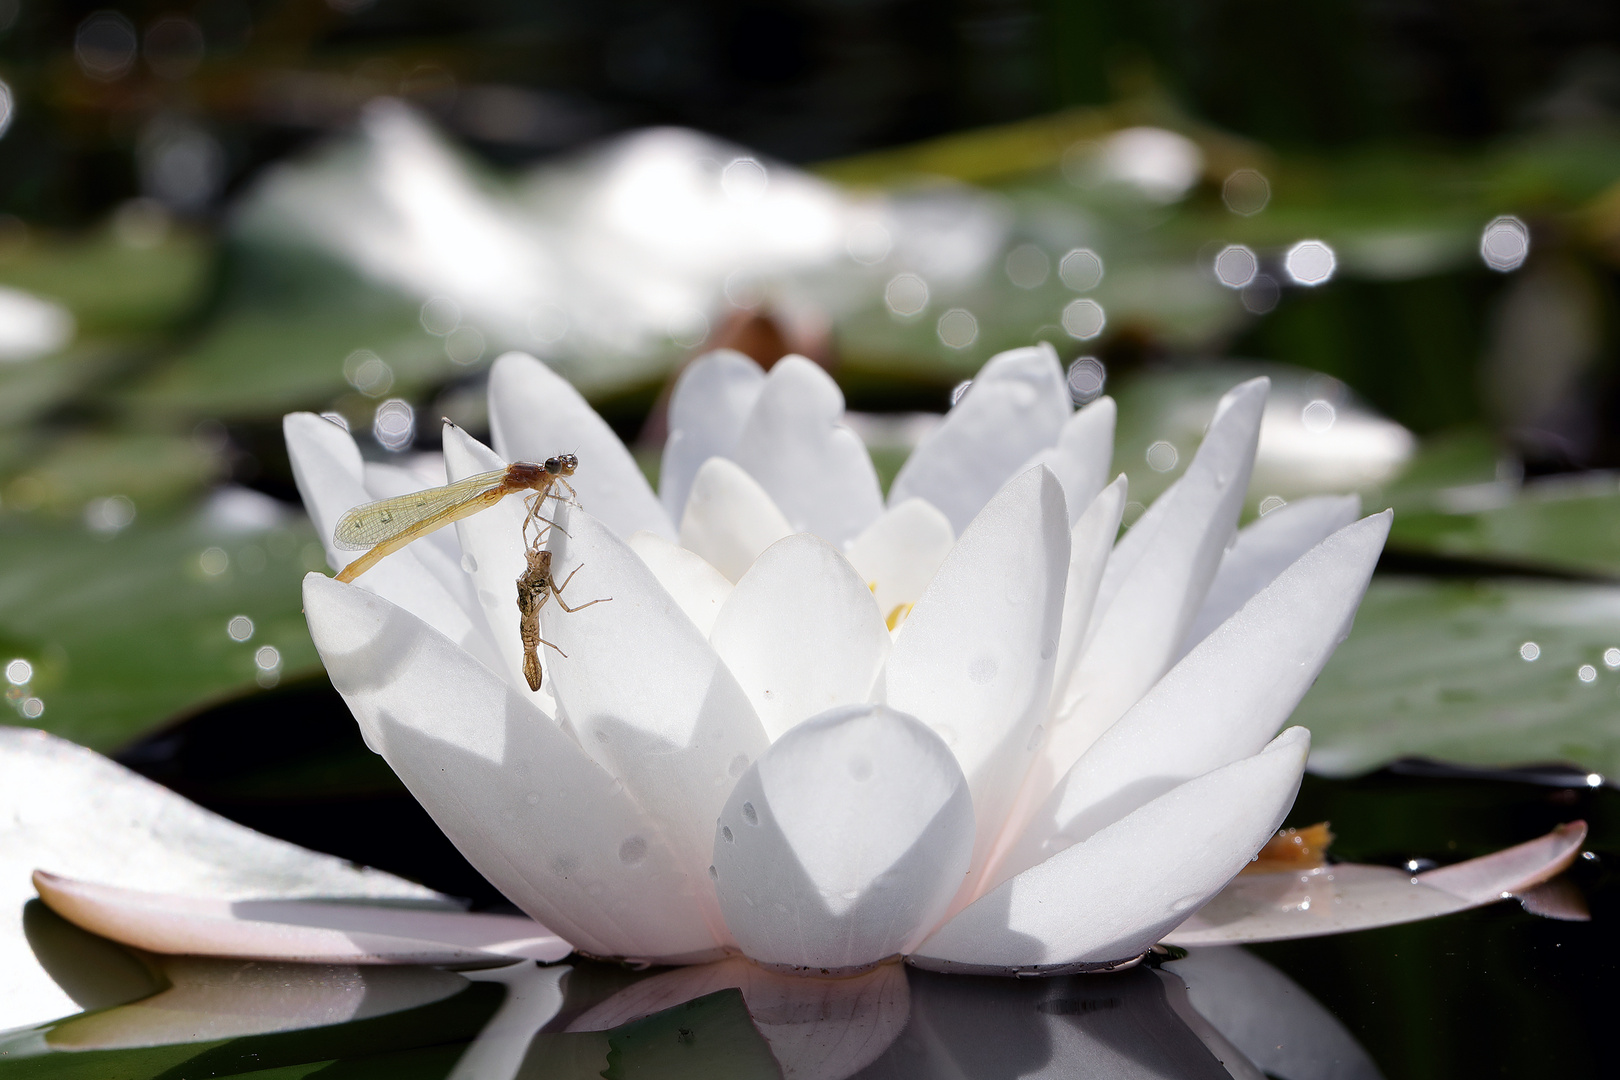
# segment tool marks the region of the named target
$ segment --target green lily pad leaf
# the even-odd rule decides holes
[[[750,1017],[741,990],[730,988],[701,997],[615,1029],[609,1036],[608,1068],[602,1074],[610,1080],[706,1078],[720,1076],[742,1080],[749,1078],[781,1078],[781,1068]]]
[[[1403,757],[1420,756],[1479,766],[1509,766],[1562,760],[1602,775],[1620,774],[1620,729],[1614,722],[1620,688],[1620,589],[1549,582],[1495,581],[1457,582],[1381,577],[1373,582],[1360,608],[1355,625],[1291,720],[1312,730],[1311,770],[1334,777],[1362,773]]]
[[[324,557],[306,520],[284,512],[281,522],[267,528],[214,523],[209,513],[186,519],[146,521],[135,504],[107,503],[88,515],[90,526],[12,514],[0,520],[0,646],[8,652],[0,661],[25,660],[10,688],[11,722],[41,727],[97,750],[112,751],[202,701],[246,691],[285,675],[315,670],[318,662],[301,613],[299,583],[306,570],[324,568]]]
[[[1434,499],[1441,507],[1413,513],[1397,513],[1389,544],[1401,549],[1554,568],[1620,578],[1620,484],[1613,474],[1601,473],[1540,480],[1521,487],[1511,482],[1491,482],[1440,489]]]
[[[101,230],[81,239],[60,240],[47,236],[31,238],[21,250],[0,258],[0,284],[18,288],[64,305],[73,313],[80,339],[143,336],[164,330],[184,318],[198,301],[212,263],[212,245],[202,234],[176,227],[132,243],[120,237],[116,229]]]

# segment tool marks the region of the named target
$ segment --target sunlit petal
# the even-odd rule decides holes
[[[1117,408],[1113,399],[1105,396],[1077,411],[1066,421],[1055,444],[1037,453],[1029,464],[1045,464],[1054,472],[1063,487],[1069,510],[1070,524],[1074,524],[1107,484],[1112,461]]]
[[[1055,444],[1072,412],[1066,383],[1055,351],[1045,343],[1038,346],[1001,353],[985,364],[969,388],[936,429],[924,438],[899,472],[889,492],[889,504],[896,505],[910,497],[922,497],[944,513],[959,533],[1017,470],[1040,451]]]
[[[1026,828],[1014,853],[1002,864],[1002,873],[1012,875],[1089,836],[1179,784],[1259,751],[1290,715],[1347,632],[1389,530],[1389,512],[1349,525],[1307,552],[1182,660],[1076,762]]]
[[[1319,496],[1302,499],[1272,511],[1239,531],[1233,547],[1226,552],[1181,648],[1183,655],[1304,554],[1328,536],[1357,519],[1362,501],[1357,495],[1342,496]]]
[[[865,446],[856,434],[842,423],[844,398],[837,385],[823,369],[802,357],[785,357],[771,369],[731,456],[766,489],[795,532],[812,532],[842,548],[878,517],[884,505],[877,475]]]
[[[311,900],[226,900],[127,889],[38,871],[33,878],[41,897],[55,912],[84,929],[122,943],[158,953],[317,963],[373,963],[483,966],[515,957],[553,962],[571,953],[571,945],[528,917],[451,911],[426,911],[372,904]]]
[[[1059,688],[1057,714],[1044,758],[1045,778],[1032,778],[1048,787],[1169,668],[1233,534],[1250,474],[1268,381],[1262,377],[1243,384],[1224,396],[1208,434],[1184,476],[1156,502],[1151,522],[1147,514],[1119,543],[1105,571],[1082,654],[1066,686]]]
[[[1310,738],[1302,728],[1289,728],[1260,753],[1178,786],[1089,838],[1004,882],[964,909],[925,941],[911,961],[938,970],[989,971],[1038,970],[1121,961],[1141,954],[1226,885],[1275,831],[1292,804],[1302,775]]]
[[[731,456],[765,381],[765,373],[752,359],[732,350],[720,349],[699,358],[682,371],[673,388],[668,407],[668,435],[663,451],[659,480],[661,501],[672,522],[680,522],[693,480],[702,464],[712,456]]]
[[[914,604],[937,572],[955,542],[955,534],[945,516],[923,499],[913,497],[888,508],[852,542],[847,553],[850,563],[872,591],[881,613],[894,625],[899,625],[910,606]]]
[[[1054,688],[1067,687],[1080,656],[1102,578],[1118,532],[1128,490],[1126,477],[1122,473],[1114,482],[1100,492],[1075,523],[1071,533],[1069,572],[1067,577],[1057,664],[1054,673]]]
[[[883,696],[890,705],[921,719],[951,747],[971,785],[978,826],[974,868],[982,865],[1022,779],[1041,742],[1055,660],[1069,556],[1069,531],[1061,488],[1049,470],[1037,466],[1011,481],[969,525],[902,627],[883,677]]]
[[[642,528],[673,539],[674,527],[627,448],[572,385],[534,357],[514,352],[499,357],[491,368],[489,391],[491,431],[494,447],[506,460],[543,462],[550,456],[571,452],[579,457],[579,469],[569,481],[578,493],[579,502],[623,538]]]
[[[725,458],[710,458],[698,471],[686,503],[680,529],[680,545],[699,555],[733,583],[738,580],[766,548],[795,531],[760,484],[737,464]]]
[[[972,848],[973,810],[965,779],[946,745],[920,722],[883,706],[855,706],[832,711],[798,725],[782,737],[741,777],[722,811],[713,843],[716,885],[728,927],[747,956],[765,963],[834,971],[871,964],[908,950],[944,911],[967,869]]]
[[[825,540],[803,532],[786,538],[767,549],[736,585],[714,625],[709,640],[742,686],[769,736],[775,740],[796,723],[834,707],[865,702],[890,650],[890,636],[870,591],[842,555]]]
[[[643,530],[629,537],[629,544],[703,635],[709,635],[722,606],[733,591],[734,585],[703,558],[691,551],[657,535]]]
[[[718,943],[701,915],[706,884],[683,870],[666,843],[662,825],[529,699],[414,617],[353,586],[310,574],[305,581],[305,606],[312,635],[335,685],[378,750],[453,843],[505,896],[576,946],[603,955],[647,957],[702,955]],[[650,908],[644,897],[661,895],[671,902]]]
[[[584,749],[624,782],[626,790],[660,825],[682,868],[706,882],[715,820],[733,784],[765,748],[769,740],[744,691],[711,646],[635,552],[604,525],[585,512],[568,509],[549,539],[557,582],[572,579],[565,596],[576,606],[598,598],[612,598],[569,613],[553,602],[541,609],[541,634],[561,651],[551,664],[558,698]]]

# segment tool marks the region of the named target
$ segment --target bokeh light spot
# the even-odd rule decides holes
[[[1324,283],[1331,279],[1336,269],[1336,257],[1332,248],[1322,240],[1301,240],[1290,248],[1285,258],[1285,268],[1291,279],[1298,284],[1313,287]]]

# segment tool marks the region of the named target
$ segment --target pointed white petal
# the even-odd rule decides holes
[[[955,534],[948,519],[939,511],[921,498],[911,498],[890,507],[860,534],[848,548],[848,560],[872,591],[882,615],[896,624],[905,606],[915,604],[940,568],[955,542]]]
[[[668,437],[664,447],[659,479],[661,501],[671,521],[680,522],[694,476],[705,461],[714,456],[731,457],[747,419],[765,383],[765,373],[751,358],[727,348],[711,352],[691,363],[676,380],[668,406]]]
[[[890,636],[871,593],[847,561],[829,542],[806,532],[787,537],[768,548],[738,582],[714,624],[709,640],[747,695],[770,738],[775,740],[798,722],[837,706],[865,702],[890,650]]]
[[[283,418],[284,434],[297,486],[306,508],[322,540],[330,565],[339,570],[362,553],[334,548],[331,539],[334,526],[344,512],[374,499],[365,485],[363,464],[358,450],[349,434],[337,425],[311,413],[291,413]],[[431,559],[432,553],[420,541],[385,558],[360,578],[361,586],[418,616],[454,641],[485,657],[494,649],[481,625],[475,624],[461,597],[447,590],[438,576],[427,568],[417,550],[424,547],[423,555]]]
[[[1080,656],[1101,582],[1117,537],[1128,489],[1126,476],[1122,474],[1096,496],[1074,524],[1071,534],[1069,567],[1067,576],[1057,664],[1054,673],[1054,688],[1067,687]]]
[[[1233,878],[1275,831],[1294,802],[1310,741],[1303,728],[1290,728],[1263,751],[1179,786],[1086,840],[1004,882],[963,910],[926,940],[910,961],[937,970],[984,971],[1030,971],[1120,961],[1139,955],[1194,912]]]
[[[1104,396],[1077,411],[1066,421],[1055,445],[1039,451],[1028,464],[1044,464],[1051,468],[1063,487],[1069,510],[1070,524],[1074,524],[1107,484],[1112,458],[1117,408],[1112,398]]]
[[[734,585],[704,559],[691,551],[643,529],[629,537],[629,545],[649,568],[703,635],[709,635],[724,603],[733,591]]]
[[[893,506],[913,496],[923,498],[942,511],[959,533],[1000,488],[1038,452],[1055,444],[1072,413],[1069,396],[1059,359],[1050,345],[1045,344],[998,354],[983,366],[969,389],[935,429],[924,438],[897,475],[888,498]]]
[[[1164,676],[1120,721],[1107,730],[1066,774],[1036,814],[1001,867],[1002,874],[1012,875],[1091,835],[1176,785],[1259,751],[1287,719],[1348,631],[1390,527],[1389,511],[1342,528],[1302,556]]]
[[[527,513],[524,494],[510,494],[496,504],[455,522],[455,533],[463,553],[459,571],[468,583],[498,658],[490,664],[503,674],[509,684],[524,694],[530,694],[523,673],[523,649],[519,632],[516,581],[526,568],[524,530]],[[442,438],[449,482],[506,467],[508,461],[455,425],[445,423]],[[543,690],[536,703],[550,711],[551,694]]]
[[[529,917],[421,910],[369,904],[308,900],[225,900],[123,888],[36,871],[33,879],[40,896],[53,911],[84,929],[122,943],[157,953],[314,963],[419,964],[478,967],[517,958],[553,962],[571,953],[572,946]]]
[[[950,746],[971,784],[978,825],[974,869],[981,865],[1042,738],[1038,727],[1047,716],[1069,555],[1069,531],[1061,488],[1049,470],[1037,467],[1012,480],[969,525],[902,627],[883,677],[884,701],[928,724]]]
[[[699,555],[733,583],[738,580],[767,547],[793,532],[785,517],[758,482],[737,464],[725,458],[710,458],[698,471],[687,500],[680,528],[680,545]]]
[[[623,538],[642,528],[673,539],[674,527],[627,448],[571,384],[534,357],[510,351],[497,359],[491,369],[489,388],[490,418],[494,448],[505,460],[543,462],[548,456],[575,452],[580,466],[570,482],[578,494],[579,502]]]
[[[844,398],[836,383],[822,368],[801,356],[789,356],[778,361],[769,374],[731,455],[771,496],[795,532],[811,532],[843,548],[879,515],[883,507],[881,488],[869,454],[859,437],[842,422]]]
[[[571,1022],[568,1031],[605,1031],[723,989],[739,988],[755,1025],[769,1044],[786,1080],[845,1080],[879,1057],[904,1030],[910,1015],[910,995],[905,967],[887,963],[857,976],[832,979],[771,971],[740,957],[711,964],[678,968],[633,983]]]
[[[707,884],[714,822],[733,784],[768,745],[768,738],[740,685],[701,633],[630,547],[589,514],[567,506],[549,540],[556,580],[562,582],[578,571],[564,596],[575,606],[606,596],[612,599],[568,613],[553,601],[540,609],[542,635],[562,652],[552,663],[556,694],[585,751],[623,780],[626,790],[662,827],[682,868]]]
[[[1302,499],[1273,511],[1239,531],[1235,544],[1225,553],[1203,603],[1181,647],[1183,656],[1312,547],[1358,518],[1361,502],[1358,495],[1342,496],[1319,496]]]
[[[1565,869],[1577,857],[1588,833],[1584,821],[1562,825],[1543,837],[1485,856],[1417,875],[1387,867],[1340,863],[1313,870],[1240,875],[1189,920],[1166,937],[1166,942],[1184,946],[1272,941],[1324,935],[1421,920],[1494,902],[1535,886]]]
[[[685,872],[668,851],[660,823],[528,698],[410,615],[354,587],[311,574],[305,580],[304,600],[312,636],[335,686],[346,700],[368,738],[459,850],[515,904],[582,949],[608,956],[675,957],[702,955],[717,945],[701,913],[707,884]]]
[[[1223,398],[1214,420],[1187,473],[1154,504],[1170,501],[1149,524],[1153,531],[1135,551],[1117,550],[1105,572],[1086,645],[1067,685],[1059,689],[1057,717],[1031,794],[1041,797],[1098,736],[1115,722],[1170,666],[1233,534],[1252,467],[1260,420],[1269,381],[1260,377],[1238,386]],[[1122,554],[1130,565],[1116,578],[1116,562]],[[1135,528],[1118,545],[1123,550],[1138,535]],[[1111,599],[1109,578],[1115,577]]]
[[[946,745],[922,723],[884,706],[851,706],[807,720],[788,732],[745,772],[723,808],[714,840],[715,881],[727,925],[746,956],[763,963],[834,971],[871,964],[909,949],[944,912],[969,864],[973,832],[973,810],[965,779]]]
[[[1184,980],[1191,1004],[1227,1039],[1267,1075],[1291,1080],[1383,1080],[1376,1064],[1337,1018],[1283,973],[1245,949],[1229,946],[1193,949],[1187,956],[1163,964],[1161,968]]]
[[[115,995],[71,998],[39,962],[25,933],[25,903],[35,896],[30,874],[37,868],[132,888],[178,891],[215,898],[344,896],[406,899],[449,906],[452,901],[420,885],[260,834],[219,816],[89,750],[40,731],[0,725],[0,911],[0,972],[0,1029],[8,1029],[126,1000]],[[151,991],[131,985],[137,996]]]

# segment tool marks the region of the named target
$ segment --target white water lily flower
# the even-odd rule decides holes
[[[842,423],[843,395],[819,367],[790,356],[766,373],[738,354],[714,353],[685,372],[673,394],[661,492],[655,496],[621,443],[570,386],[533,359],[510,353],[495,364],[490,389],[494,451],[447,427],[448,480],[565,451],[579,454],[578,508],[553,503],[551,546],[572,602],[613,598],[575,613],[543,608],[546,688],[531,694],[522,677],[514,582],[524,567],[520,499],[458,522],[459,561],[446,541],[414,544],[350,586],[311,574],[304,601],[317,648],[367,736],[467,857],[514,902],[587,954],[691,963],[735,953],[784,969],[854,970],[900,955],[931,969],[1005,972],[1074,970],[1134,960],[1222,889],[1280,825],[1297,791],[1310,740],[1302,728],[1276,733],[1347,629],[1388,530],[1388,513],[1356,521],[1354,499],[1303,500],[1234,537],[1267,390],[1263,379],[1241,385],[1225,397],[1193,464],[1116,545],[1124,482],[1108,483],[1114,410],[1107,398],[1074,412],[1055,353],[1043,346],[996,356],[895,479],[886,507],[867,451]],[[299,487],[323,536],[345,509],[397,487],[392,469],[366,464],[342,429],[304,413],[285,424]]]

